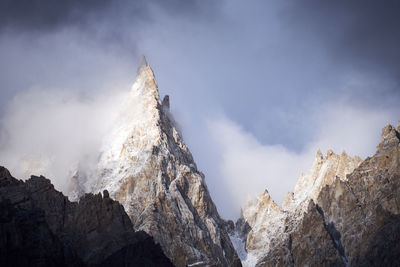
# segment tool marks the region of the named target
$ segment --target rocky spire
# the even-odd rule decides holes
[[[240,221],[244,222],[248,226],[250,230],[245,236],[246,251],[250,253],[242,259],[244,264],[245,265],[251,265],[251,260],[260,257],[267,250],[268,250],[273,237],[279,232],[283,231],[285,215],[281,208],[273,201],[268,192],[269,191],[265,189],[258,198],[248,201],[243,207]]]
[[[227,266],[241,264],[224,227],[220,227],[223,223],[211,198],[204,180],[204,176],[198,170],[191,154],[174,125],[171,115],[166,109],[169,105],[169,99],[167,95],[161,103],[155,76],[151,68],[144,59],[135,82],[125,102],[109,136],[105,139],[100,160],[93,176],[100,177],[93,190],[100,192],[107,189],[111,197],[116,199],[123,205],[133,224],[135,230],[142,230],[153,236],[156,242],[160,244],[164,252],[173,262],[177,266],[186,266],[192,264],[214,265]]]
[[[148,64],[145,56],[143,55],[142,54],[141,61],[141,66],[144,67],[142,66],[147,67],[148,65]]]
[[[400,135],[398,129],[397,129],[393,126],[389,124],[382,129],[381,140],[381,141],[377,147],[377,152],[380,152],[390,147],[397,146],[400,142]],[[398,128],[400,128],[400,120],[397,127]]]
[[[318,149],[316,153],[316,159],[319,160],[323,160],[324,158],[322,153],[320,149]]]
[[[162,106],[167,110],[171,109],[170,108],[170,104],[169,95],[165,95],[162,102]]]
[[[143,69],[149,66],[145,56],[143,54],[141,57],[140,65],[137,70],[137,74],[139,75],[142,69]]]

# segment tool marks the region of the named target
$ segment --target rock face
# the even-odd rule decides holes
[[[145,266],[173,266],[163,254],[160,247],[153,242],[152,238],[143,232],[135,233],[129,218],[120,204],[108,197],[108,193],[104,191],[104,197],[100,195],[86,194],[79,203],[71,202],[61,193],[55,190],[52,184],[46,178],[33,176],[25,182],[19,181],[12,177],[6,168],[0,167],[0,249],[0,266],[104,266],[118,255],[122,258],[127,257],[131,259],[128,265],[113,262],[113,266],[139,266],[143,263],[149,263]]]
[[[271,198],[267,190],[265,190],[258,198],[248,202],[242,209],[242,219],[236,224],[238,229],[244,223],[247,227],[248,235],[242,234],[245,241],[246,250],[252,253],[248,253],[246,258],[243,258],[245,265],[254,266],[256,259],[260,258],[265,253],[263,252],[268,251],[272,241],[272,237],[276,236],[279,233],[284,231],[284,225],[285,215],[283,211]]]
[[[339,157],[330,150],[324,158],[319,151],[310,172],[301,176],[294,192],[287,195],[281,208],[272,201],[266,192],[243,209],[241,218],[236,225],[249,224],[248,234],[245,235],[247,255],[243,262],[245,266],[393,266],[399,266],[400,246],[398,242],[400,235],[400,142],[399,125],[396,129],[388,124],[382,131],[382,138],[375,155],[362,161],[357,157],[352,158],[343,153]]]
[[[189,150],[183,141],[175,125],[169,110],[169,99],[167,95],[162,102],[159,96],[157,84],[152,70],[145,60],[139,70],[138,75],[114,125],[104,143],[97,169],[94,173],[76,178],[76,185],[85,184],[85,180],[97,182],[91,183],[86,183],[86,191],[100,192],[106,190],[123,205],[133,224],[135,230],[143,230],[153,237],[176,266],[183,266],[196,264],[196,266],[209,265],[228,266],[241,265],[239,260],[207,188],[203,174],[199,172]]]
[[[332,150],[328,150],[325,158],[322,154],[319,149],[316,154],[316,158],[311,167],[309,173],[301,175],[295,187],[293,195],[289,193],[286,197],[282,208],[286,210],[290,209],[292,204],[297,208],[301,205],[305,210],[308,206],[308,202],[312,199],[316,200],[323,187],[332,184],[335,179],[345,180],[347,174],[350,174],[355,168],[359,166],[362,161],[357,155],[353,158],[349,156],[343,151],[341,155],[335,154]]]

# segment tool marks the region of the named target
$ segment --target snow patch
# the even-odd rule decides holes
[[[197,266],[205,264],[205,262],[203,261],[198,261],[200,262],[196,262],[191,264],[186,265],[189,267]]]
[[[240,237],[239,232],[238,234],[235,230],[234,234],[229,234],[230,239],[237,253],[239,258],[241,261],[243,267],[253,267],[257,264],[258,260],[259,260],[257,256],[252,253],[248,253],[246,250],[246,241]]]
[[[241,261],[245,260],[247,257],[247,252],[245,248],[245,240],[242,239],[236,231],[235,231],[233,235],[231,234],[229,234],[230,239]]]

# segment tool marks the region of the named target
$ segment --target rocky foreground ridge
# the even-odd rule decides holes
[[[400,126],[400,122],[396,130],[391,124],[382,129],[382,139],[377,148],[376,154],[362,161],[357,157],[352,158],[345,153],[338,155],[330,151],[324,157],[319,150],[309,173],[301,176],[293,193],[289,193],[280,207],[271,198],[266,190],[256,199],[246,204],[242,210],[242,216],[236,223],[236,232],[231,235],[242,237],[247,253],[241,255],[244,266],[400,266]]]
[[[55,190],[49,179],[42,177],[33,176],[28,180],[24,182],[12,177],[6,168],[0,167],[0,266],[174,266],[163,253],[159,245],[155,244],[152,238],[144,232],[134,232],[132,225],[122,206],[108,196],[108,192],[104,191],[103,195],[86,194],[79,202],[71,202],[61,193]]]

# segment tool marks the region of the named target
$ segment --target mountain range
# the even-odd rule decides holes
[[[271,198],[266,188],[257,198],[244,203],[240,217],[235,223],[221,218],[208,190],[204,175],[199,170],[170,111],[169,95],[161,99],[153,70],[144,59],[134,83],[101,147],[96,167],[90,170],[76,169],[71,180],[68,197],[57,191],[47,178],[35,176],[26,181],[14,179],[6,168],[0,168],[1,248],[1,266],[206,266],[400,266],[400,190],[400,122],[397,128],[390,125],[385,126],[375,154],[363,160],[356,156],[352,157],[343,152],[339,155],[330,150],[324,155],[318,150],[309,172],[301,175],[293,191],[285,196],[283,203],[279,205]]]

